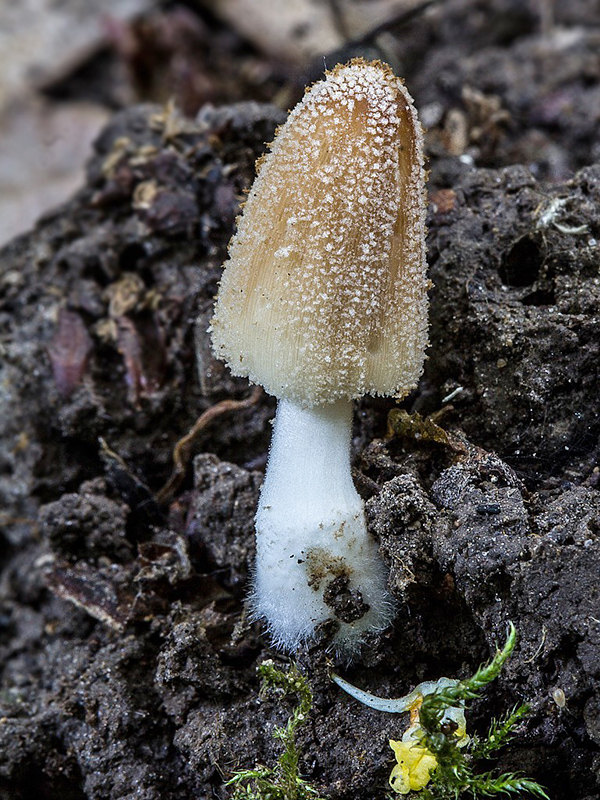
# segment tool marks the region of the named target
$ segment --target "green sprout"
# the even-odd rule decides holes
[[[464,680],[446,678],[422,683],[406,696],[394,699],[385,699],[360,690],[335,674],[331,676],[339,686],[361,702],[378,710],[394,713],[410,712],[410,725],[399,741],[389,740],[397,761],[390,776],[390,785],[396,793],[405,795],[414,792],[421,792],[420,800],[458,800],[462,797],[474,799],[522,794],[528,794],[541,800],[548,800],[547,794],[537,782],[513,773],[496,774],[492,771],[477,771],[478,762],[490,759],[514,737],[516,727],[529,711],[526,704],[516,707],[499,720],[493,720],[485,737],[469,736],[466,731],[465,709],[469,702],[478,698],[485,687],[497,678],[514,649],[516,641],[516,629],[510,622],[507,642],[496,653],[489,663],[480,666],[473,676]]]
[[[460,747],[461,741],[457,737],[451,726],[445,725],[443,721],[449,709],[460,707],[479,697],[482,690],[498,676],[514,649],[516,641],[516,629],[511,622],[505,646],[498,650],[490,662],[479,667],[473,676],[454,685],[445,687],[425,696],[419,710],[419,723],[421,731],[419,744],[432,754],[438,764],[432,772],[429,784],[421,796],[425,800],[454,800],[462,795],[478,798],[527,794],[542,800],[548,800],[548,796],[542,787],[536,782],[513,773],[495,774],[491,771],[477,773],[474,768],[475,763],[491,758],[514,737],[514,730],[530,709],[524,704],[516,707],[499,720],[493,720],[484,738],[472,737],[465,747]]]
[[[265,767],[260,765],[251,770],[237,770],[226,785],[235,787],[230,800],[323,800],[309,783],[302,779],[299,773],[299,759],[300,755],[296,742],[296,733],[298,728],[305,723],[312,706],[313,696],[307,681],[293,663],[287,672],[276,669],[271,660],[263,662],[257,669],[262,678],[261,697],[271,690],[279,690],[282,696],[289,694],[296,694],[299,701],[284,727],[276,727],[272,736],[283,743],[283,750],[274,768]]]

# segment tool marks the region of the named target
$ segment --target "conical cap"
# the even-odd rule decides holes
[[[412,101],[402,82],[383,64],[356,60],[327,74],[326,79],[313,85],[279,131],[268,154],[263,159],[234,236],[220,285],[211,329],[214,353],[229,364],[233,375],[246,376],[272,394],[309,405],[327,403],[343,397],[356,398],[365,394],[404,396],[415,385],[421,373],[427,341],[427,288],[424,235],[425,203],[422,134]]]

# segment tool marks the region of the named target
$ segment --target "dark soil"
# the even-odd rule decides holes
[[[270,733],[290,713],[288,701],[259,700],[256,666],[272,653],[259,625],[248,623],[243,606],[253,554],[253,515],[267,452],[274,402],[263,394],[202,424],[179,474],[170,484],[175,446],[202,413],[224,399],[247,399],[251,390],[211,357],[206,329],[229,236],[257,158],[285,115],[269,105],[249,103],[202,110],[193,122],[159,106],[140,105],[118,113],[97,142],[85,185],[74,199],[0,252],[0,523],[0,799],[177,800],[228,796],[222,784],[234,768],[273,763],[279,750]],[[433,417],[448,436],[426,436],[415,421],[389,413],[392,403],[365,399],[356,416],[354,448],[357,484],[366,498],[369,522],[390,568],[390,586],[400,605],[395,625],[343,673],[354,683],[384,696],[399,696],[427,678],[466,676],[504,640],[509,619],[520,633],[517,649],[498,682],[475,707],[469,722],[475,729],[516,702],[527,701],[533,710],[501,764],[543,782],[554,800],[591,800],[600,797],[600,88],[600,14],[594,2],[555,3],[552,29],[541,33],[536,4],[455,0],[393,32],[407,84],[427,125],[430,166],[429,260],[432,281],[430,351],[422,384],[403,407]],[[316,696],[310,722],[301,732],[302,772],[328,799],[384,799],[392,760],[387,738],[400,738],[404,720],[366,709],[329,682],[325,645],[297,656]]]

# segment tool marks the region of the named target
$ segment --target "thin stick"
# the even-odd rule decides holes
[[[256,404],[262,394],[262,388],[257,386],[246,399],[242,400],[227,399],[215,404],[202,413],[188,433],[177,442],[173,451],[173,457],[174,467],[170,477],[164,485],[156,494],[156,500],[160,505],[169,502],[185,476],[189,462],[193,443],[200,433],[222,415],[231,411],[238,411]]]

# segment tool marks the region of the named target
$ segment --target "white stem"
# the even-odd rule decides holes
[[[257,555],[253,600],[255,616],[265,618],[276,643],[287,649],[294,649],[314,637],[316,626],[331,619],[339,625],[334,641],[338,650],[350,652],[358,646],[366,631],[385,629],[393,614],[393,607],[386,590],[386,574],[375,544],[367,532],[363,504],[353,484],[350,470],[351,402],[344,400],[324,406],[305,408],[283,399],[278,405],[268,465],[256,515]]]

